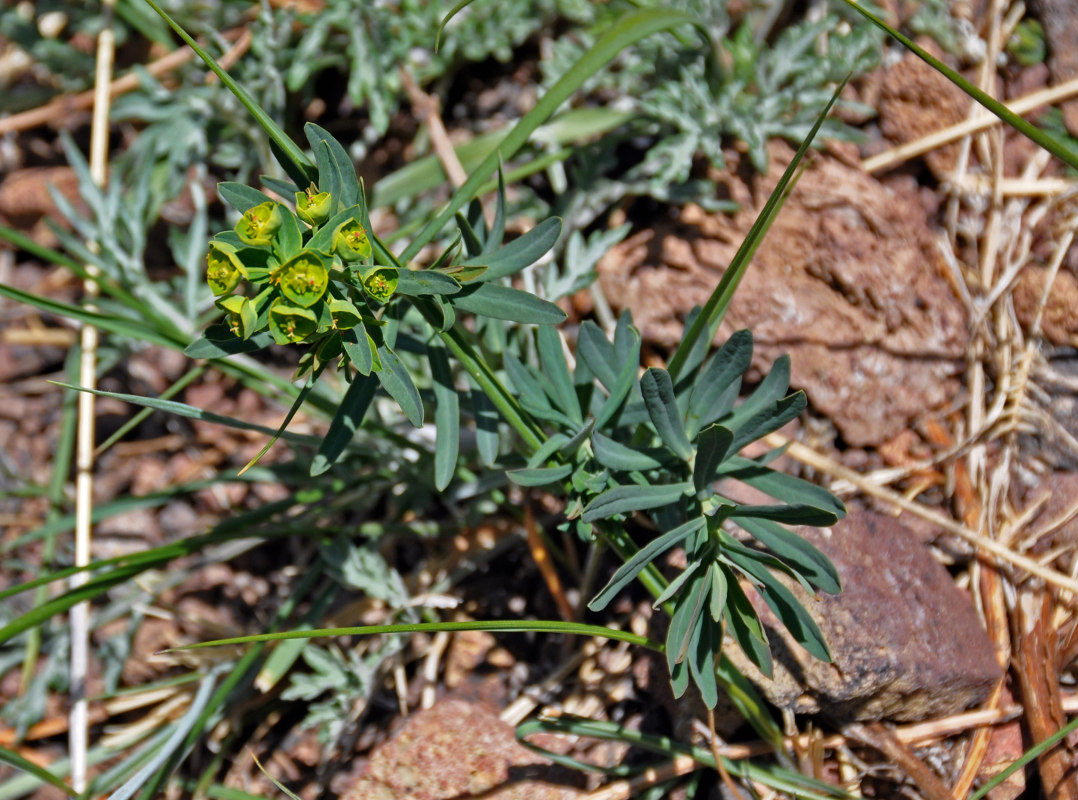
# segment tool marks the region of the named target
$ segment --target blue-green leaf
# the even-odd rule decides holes
[[[593,451],[598,462],[609,469],[621,471],[644,471],[661,468],[664,464],[660,457],[665,452],[641,448],[629,447],[607,437],[596,430],[592,436]]]
[[[421,427],[424,419],[421,398],[408,371],[395,352],[386,345],[382,345],[377,348],[383,369],[375,373],[385,390],[398,403],[405,415],[415,427]]]
[[[562,347],[559,333],[551,326],[541,326],[537,333],[537,341],[540,359],[544,375],[552,397],[563,412],[579,427],[583,421],[580,406]]]
[[[765,676],[770,678],[773,674],[773,667],[766,634],[748,598],[741,587],[735,575],[727,571],[727,567],[723,566],[727,581],[726,619],[729,631],[744,653],[752,663],[756,665]]]
[[[557,306],[529,293],[494,283],[471,284],[450,300],[456,309],[482,316],[526,324],[559,324],[566,319],[566,314]]]
[[[630,559],[620,566],[600,592],[593,597],[588,607],[594,611],[602,611],[618,593],[634,580],[645,567],[669,549],[679,547],[680,544],[705,526],[705,522],[701,515],[672,529],[650,541],[637,551]]]
[[[229,181],[218,183],[217,189],[220,197],[241,214],[254,207],[267,202],[273,202],[271,198],[259,190],[242,183]]]
[[[799,478],[771,469],[754,460],[744,458],[740,456],[731,456],[721,465],[717,472],[718,477],[735,479],[785,503],[812,506],[832,512],[840,518],[845,515],[846,509],[842,501],[826,489]]]
[[[535,263],[553,247],[561,233],[562,223],[559,218],[547,218],[526,233],[497,250],[482,252],[479,256],[461,262],[464,266],[485,265],[487,269],[477,280],[488,281],[510,276]]]
[[[700,492],[710,485],[715,478],[716,470],[730,451],[733,435],[729,429],[716,425],[712,425],[701,432],[698,438],[696,455],[693,470],[693,477],[695,489]]]
[[[311,464],[310,471],[311,477],[322,474],[338,461],[347,446],[353,439],[359,428],[376,391],[378,383],[372,376],[357,376],[349,387],[336,411],[329,428]]]
[[[710,422],[725,415],[731,408],[725,403],[732,403],[736,398],[742,374],[750,367],[753,348],[753,336],[748,330],[742,330],[734,333],[712,357],[697,378],[691,391],[686,418],[686,432],[690,438]]]
[[[440,271],[434,270],[418,270],[404,269],[399,271],[396,293],[411,296],[438,295],[456,295],[461,289],[460,283],[450,276]]]
[[[775,522],[765,519],[741,518],[736,523],[767,548],[777,557],[791,566],[812,585],[831,594],[836,594],[841,591],[840,578],[833,564],[824,554],[805,538]]]
[[[435,486],[441,492],[449,485],[456,471],[459,446],[459,428],[460,420],[459,397],[455,387],[445,346],[437,340],[431,340],[427,347],[432,376],[435,401],[436,444],[435,449]]]
[[[489,467],[496,463],[499,453],[499,420],[496,409],[484,392],[473,390],[469,392],[475,424],[476,447],[482,462]]]
[[[273,336],[267,331],[256,334],[245,340],[237,336],[223,323],[218,323],[208,327],[203,334],[184,349],[183,354],[191,358],[206,359],[224,358],[230,355],[243,354],[257,351],[274,344]]]
[[[688,481],[669,484],[645,486],[632,485],[615,487],[604,492],[595,498],[585,507],[582,516],[583,522],[592,522],[618,514],[669,505],[679,500],[693,486]]]
[[[515,483],[522,486],[529,487],[545,486],[559,481],[569,476],[573,470],[572,463],[548,467],[524,468],[506,471],[506,475]]]
[[[807,406],[807,399],[803,391],[798,391],[758,411],[735,429],[733,444],[731,446],[731,452],[737,452],[746,445],[779,428],[798,417]]]
[[[592,320],[587,320],[582,323],[578,334],[577,345],[577,355],[608,391],[613,392],[617,384],[618,372],[617,364],[621,363],[616,358],[614,347],[607,339],[599,327]],[[634,361],[634,369],[638,362]]]
[[[665,370],[657,368],[648,368],[640,380],[641,391],[650,418],[664,444],[668,447],[681,459],[687,461],[693,457],[693,451],[685,431],[669,374]]]
[[[304,127],[304,131],[310,144],[318,165],[320,182],[318,187],[320,191],[329,191],[337,202],[339,208],[346,208],[359,202],[360,189],[354,165],[347,153],[341,145],[329,132],[310,121]]]

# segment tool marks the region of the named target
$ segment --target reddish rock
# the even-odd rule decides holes
[[[399,733],[375,751],[359,781],[346,796],[346,800],[460,800],[479,795],[486,800],[570,800],[583,794],[572,786],[574,774],[558,768],[517,742],[512,727],[481,706],[456,699],[447,699],[411,717]]]
[[[924,545],[892,518],[867,512],[854,512],[829,530],[802,529],[802,533],[831,559],[841,576],[842,594],[811,597],[798,586],[789,584],[821,628],[833,656],[833,663],[819,662],[798,646],[761,601],[755,604],[767,626],[775,660],[774,680],[765,679],[732,644],[726,651],[776,705],[803,713],[819,713],[838,721],[869,720],[913,721],[955,713],[983,700],[1004,672],[971,603]]]
[[[764,367],[785,351],[792,356],[792,386],[805,389],[815,409],[835,422],[847,445],[861,447],[885,442],[926,412],[953,402],[961,387],[955,376],[961,372],[968,336],[965,310],[953,291],[927,213],[915,189],[896,190],[833,157],[816,153],[743,277],[720,331],[720,340],[743,326],[752,329],[757,343],[754,366]],[[697,207],[686,207],[677,221],[661,221],[617,246],[599,265],[601,288],[614,307],[631,309],[634,321],[646,340],[672,350],[682,338],[685,310],[705,303],[793,153],[785,144],[771,147],[772,172],[747,184],[738,177],[733,153],[726,189],[742,209],[734,215],[708,215]]]

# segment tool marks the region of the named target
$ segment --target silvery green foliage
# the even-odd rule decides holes
[[[330,0],[323,9],[312,15],[298,14],[300,32],[287,49],[286,79],[289,90],[309,94],[312,77],[327,69],[339,70],[347,76],[346,94],[351,104],[368,112],[372,134],[383,135],[403,99],[400,70],[407,68],[421,85],[446,74],[462,62],[492,59],[507,63],[522,42],[556,17],[588,12],[585,4],[552,0],[512,0],[502,3],[475,3],[461,11],[451,23],[437,53],[433,51],[434,35],[448,7],[441,4],[414,0],[371,2],[367,0]]]
[[[880,35],[864,22],[849,23],[833,13],[814,23],[802,22],[786,28],[774,42],[763,42],[748,22],[729,32],[724,3],[687,0],[679,4],[696,14],[711,31],[714,55],[701,46],[694,50],[675,45],[670,34],[654,37],[623,53],[612,67],[593,77],[590,89],[616,107],[628,106],[642,112],[637,126],[648,143],[643,160],[625,176],[628,181],[643,179],[662,200],[672,186],[688,182],[694,158],[702,155],[718,170],[724,167],[722,147],[733,139],[746,143],[754,167],[761,172],[767,168],[766,142],[775,137],[799,143],[813,125],[817,109],[827,102],[835,84],[850,75],[862,74],[876,65]],[[550,84],[572,64],[592,38],[585,30],[559,40],[544,67],[544,82]],[[840,123],[828,120],[823,131],[831,138],[852,138],[856,132]]]

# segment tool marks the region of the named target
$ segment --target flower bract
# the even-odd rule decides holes
[[[303,307],[311,307],[324,295],[328,285],[328,271],[320,256],[310,251],[303,251],[273,271],[272,276],[273,281],[278,284],[282,293],[292,302]]]
[[[218,296],[231,292],[247,274],[246,270],[237,255],[235,248],[230,245],[220,242],[211,242],[207,258],[207,282],[213,293]]]
[[[317,318],[313,311],[307,308],[289,305],[279,298],[269,308],[269,329],[275,341],[279,344],[285,344],[299,342],[317,330]]]
[[[372,251],[365,227],[354,219],[342,223],[336,230],[333,241],[334,251],[346,262],[356,261],[370,257]]]
[[[272,241],[274,235],[281,226],[282,222],[282,213],[280,204],[270,201],[254,206],[244,213],[235,228],[236,233],[244,243],[256,246],[269,245]]]

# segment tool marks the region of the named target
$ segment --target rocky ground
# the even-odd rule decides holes
[[[1078,711],[1072,664],[1078,650],[1075,542],[1078,537],[1078,250],[1070,244],[1077,221],[1068,177],[1023,138],[991,128],[900,160],[895,149],[970,117],[965,97],[911,56],[859,81],[851,90],[879,111],[862,146],[833,143],[814,155],[741,285],[722,330],[753,329],[758,368],[790,352],[793,386],[807,391],[811,412],[768,444],[792,441],[784,467],[828,484],[845,499],[853,512],[832,530],[805,532],[838,566],[845,590],[839,597],[802,598],[821,623],[836,659],[830,666],[811,660],[771,622],[778,670],[767,680],[730,651],[771,702],[785,711],[792,749],[804,770],[833,782],[860,775],[864,792],[874,796],[962,797]],[[550,644],[511,644],[484,633],[419,641],[416,652],[442,654],[434,681],[415,679],[373,703],[329,772],[317,737],[271,715],[249,739],[269,771],[304,794],[383,799],[628,797],[645,784],[613,781],[604,787],[517,744],[511,726],[547,703],[562,711],[654,730],[656,716],[686,741],[699,731],[702,709],[671,700],[661,664],[609,643],[575,656]],[[690,204],[641,225],[626,207],[634,232],[600,262],[597,290],[615,311],[628,307],[656,362],[679,341],[686,310],[706,299],[792,155],[788,145],[773,143],[768,174],[756,175],[731,148],[726,173],[715,175],[721,197],[740,204],[735,215],[712,214]],[[0,481],[49,484],[63,396],[44,381],[59,377],[76,336],[70,326],[6,300],[0,302]],[[124,681],[135,686],[168,673],[149,653],[211,631],[244,631],[260,603],[286,585],[282,560],[261,552],[193,574],[164,594],[175,616],[144,619],[124,668]],[[245,463],[265,441],[263,436],[155,414],[98,462],[97,500],[146,495]],[[273,484],[221,485],[115,516],[96,529],[96,555],[103,558],[199,532],[222,515],[280,498]],[[461,587],[474,618],[522,607],[557,616],[543,580],[499,521],[459,534],[461,553],[489,553],[489,564]],[[0,185],[0,220],[48,244],[51,235],[40,221],[56,212],[44,184],[73,195],[75,181],[66,166],[30,166],[8,172]],[[1046,64],[983,81],[999,96],[1015,99],[1074,77],[1078,26],[1067,3],[1037,3],[1053,55]],[[220,375],[208,373],[185,390],[185,402],[275,428],[284,412]],[[175,352],[149,349],[105,374],[103,389],[158,395],[190,365]],[[994,800],[1028,796],[1076,797],[1073,752],[1065,745],[993,791]],[[0,252],[0,282],[59,300],[72,301],[81,291],[71,275],[6,249]],[[57,694],[21,751],[47,762],[63,751],[63,701]],[[47,499],[8,494],[0,503],[5,542],[45,521]],[[610,767],[630,758],[623,747],[545,737],[542,746]],[[757,748],[733,709],[720,709],[716,725],[732,758]],[[271,797],[275,789],[249,762],[235,762],[224,782]],[[132,414],[127,405],[103,399],[97,406],[102,438]],[[560,677],[530,706],[520,690],[560,670]],[[0,682],[0,699],[15,696],[20,670],[10,668]],[[21,136],[56,156],[51,132],[42,129]],[[0,589],[20,580],[22,567],[11,560],[0,573]],[[620,609],[647,628],[647,603]],[[574,298],[573,314],[590,314],[593,297]],[[1068,104],[1064,119],[1077,134],[1078,105]],[[14,731],[0,727],[0,745],[14,746]]]

